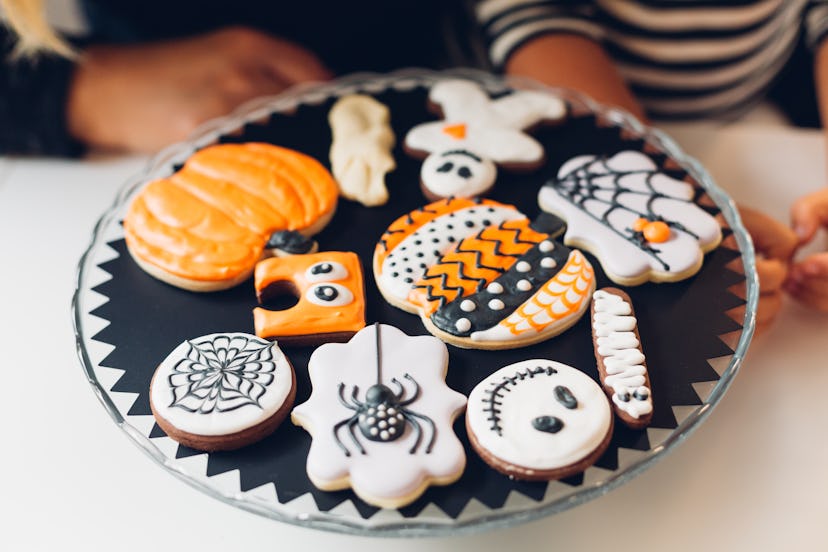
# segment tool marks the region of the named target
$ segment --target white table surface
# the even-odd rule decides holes
[[[638,478],[601,498],[558,515],[518,527],[465,537],[393,541],[336,535],[278,523],[225,505],[178,481],[142,454],[110,419],[85,380],[75,353],[69,310],[75,267],[89,240],[93,224],[110,203],[120,185],[145,163],[141,158],[65,161],[0,158],[0,368],[2,432],[0,462],[0,550],[50,550],[84,548],[88,550],[180,550],[217,551],[288,550],[295,546],[334,546],[340,550],[404,552],[428,546],[432,551],[537,550],[826,550],[828,539],[828,318],[788,301],[773,331],[755,340],[742,371],[720,405],[685,443]],[[724,128],[713,125],[671,126],[668,130],[709,168],[718,182],[744,203],[765,209],[784,220],[792,198],[826,184],[824,147],[820,133],[742,124]]]

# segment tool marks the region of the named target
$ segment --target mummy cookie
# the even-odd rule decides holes
[[[693,276],[702,266],[704,253],[716,248],[722,239],[721,229],[715,218],[694,203],[696,189],[691,184],[673,179],[660,171],[654,162],[645,154],[634,151],[625,151],[608,158],[591,155],[578,156],[564,163],[555,179],[544,186],[538,195],[541,208],[566,220],[568,227],[564,240],[566,244],[586,249],[598,257],[606,273],[614,282],[624,285],[638,285],[648,281],[673,282]]]
[[[330,152],[332,171],[338,183],[342,196],[359,202],[368,207],[382,205],[388,201],[388,193],[385,183],[385,175],[396,167],[392,152],[395,142],[395,137],[390,125],[390,117],[388,108],[369,96],[355,94],[343,97],[334,104],[329,114],[329,121],[333,136]]]
[[[171,438],[188,447],[206,451],[233,450],[260,440],[274,431],[285,418],[293,405],[295,394],[295,379],[292,366],[277,345],[244,333],[209,334],[181,343],[161,362],[152,379],[150,393],[150,405],[157,423]]]
[[[642,351],[636,320],[629,295],[617,288],[604,288],[594,292],[591,310],[594,348],[601,381],[612,402],[615,412],[624,423],[632,428],[639,429],[650,424],[653,409],[651,389],[645,357]]]
[[[586,311],[595,284],[594,271],[586,258],[578,250],[571,250],[553,239],[558,228],[546,224],[559,219],[550,216],[532,223],[514,207],[487,200],[452,199],[436,202],[396,220],[381,238],[374,255],[375,278],[384,297],[398,308],[420,315],[427,330],[442,340],[462,348],[501,349],[521,347],[548,339],[573,325]]]
[[[547,360],[535,359],[512,364],[493,373],[474,388],[469,397],[466,416],[466,424],[471,445],[485,462],[498,471],[510,477],[527,480],[549,480],[563,478],[582,471],[593,464],[606,450],[612,435],[613,419],[611,410],[604,392],[589,376],[567,365]]]
[[[516,91],[504,97],[492,100],[478,84],[463,80],[448,80],[436,83],[430,90],[429,100],[440,108],[444,120],[417,125],[408,132],[405,139],[405,149],[414,156],[426,158],[421,171],[421,183],[426,196],[433,200],[443,197],[472,197],[481,195],[494,185],[496,177],[495,163],[509,170],[533,170],[541,165],[545,157],[544,148],[525,131],[541,123],[559,121],[566,115],[566,105],[552,94],[533,91]]]
[[[298,297],[298,303],[292,307],[284,310],[270,310],[263,306],[255,308],[253,312],[256,336],[294,345],[306,345],[334,341],[346,341],[365,326],[365,303],[363,273],[358,256],[351,252],[321,252],[313,254],[269,258],[258,263],[255,270],[254,282],[258,301],[262,305],[279,295],[289,294]]]
[[[447,485],[458,479],[465,468],[465,452],[451,425],[466,405],[466,398],[444,384],[449,356],[445,345],[431,336],[410,337],[392,326],[376,324],[360,331],[346,344],[326,344],[315,350],[308,365],[313,390],[308,401],[296,407],[291,414],[292,421],[312,434],[312,442],[307,461],[307,473],[314,485],[323,490],[338,490],[350,487],[366,502],[384,508],[397,508],[411,502],[421,495],[429,485]]]
[[[309,236],[319,232],[333,216],[338,196],[337,184],[326,169],[313,158],[292,150],[262,143],[211,145],[193,154],[179,170],[170,176],[148,183],[131,202],[123,223],[128,250],[139,266],[151,275],[171,285],[194,291],[213,291],[232,287],[247,279],[264,253],[267,240],[276,231],[293,230]]]

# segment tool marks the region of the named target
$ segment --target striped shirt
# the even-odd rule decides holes
[[[501,68],[516,49],[537,36],[550,33],[574,33],[592,38],[603,45],[638,99],[651,116],[659,118],[692,118],[738,112],[764,96],[802,38],[814,49],[828,34],[828,1],[790,0],[734,0],[727,2],[695,0],[596,0],[589,2],[521,0],[482,0],[475,5],[476,16],[485,33],[489,57],[495,68]]]

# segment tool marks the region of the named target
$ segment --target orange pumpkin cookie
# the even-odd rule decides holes
[[[358,256],[351,252],[323,252],[312,254],[269,258],[258,263],[255,270],[255,287],[260,305],[279,295],[292,294],[299,298],[297,305],[285,310],[269,310],[261,306],[254,309],[254,323],[256,336],[296,345],[307,345],[328,342],[344,342],[365,326],[365,301],[362,269]]]
[[[194,291],[212,291],[229,288],[247,279],[265,252],[268,239],[275,231],[292,230],[309,236],[319,232],[333,216],[337,202],[338,188],[330,173],[315,159],[293,150],[261,143],[215,145],[202,149],[189,158],[182,168],[170,176],[149,183],[133,200],[124,219],[125,239],[132,257],[149,274],[172,285]]]
[[[462,348],[501,349],[521,347],[548,339],[573,325],[586,312],[595,283],[594,271],[588,261],[579,251],[571,250],[554,240],[560,219],[543,217],[532,223],[514,207],[491,201],[476,201],[465,199],[451,199],[437,202],[400,218],[389,227],[375,250],[374,270],[379,289],[390,303],[406,311],[419,314],[428,330],[442,340]]]

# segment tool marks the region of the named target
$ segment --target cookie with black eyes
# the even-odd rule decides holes
[[[495,164],[491,160],[464,149],[455,149],[432,155],[426,158],[422,165],[420,175],[423,194],[432,201],[450,197],[463,197],[467,198],[485,195],[494,185],[497,173]]]
[[[613,415],[605,393],[594,380],[579,370],[558,362],[540,359],[533,359],[509,365],[495,372],[478,384],[470,394],[467,407],[466,424],[470,441],[474,449],[488,465],[510,477],[526,480],[547,480],[560,479],[581,472],[594,463],[605,451],[610,441],[613,427]]]
[[[357,255],[351,252],[321,252],[312,254],[270,258],[257,263],[254,274],[256,294],[260,306],[253,310],[256,335],[263,338],[277,340],[282,344],[299,345],[310,345],[328,342],[345,342],[365,326],[365,304],[364,281],[361,264]],[[282,296],[294,296],[298,301],[294,306],[281,310],[268,309],[268,304],[276,301]]]

